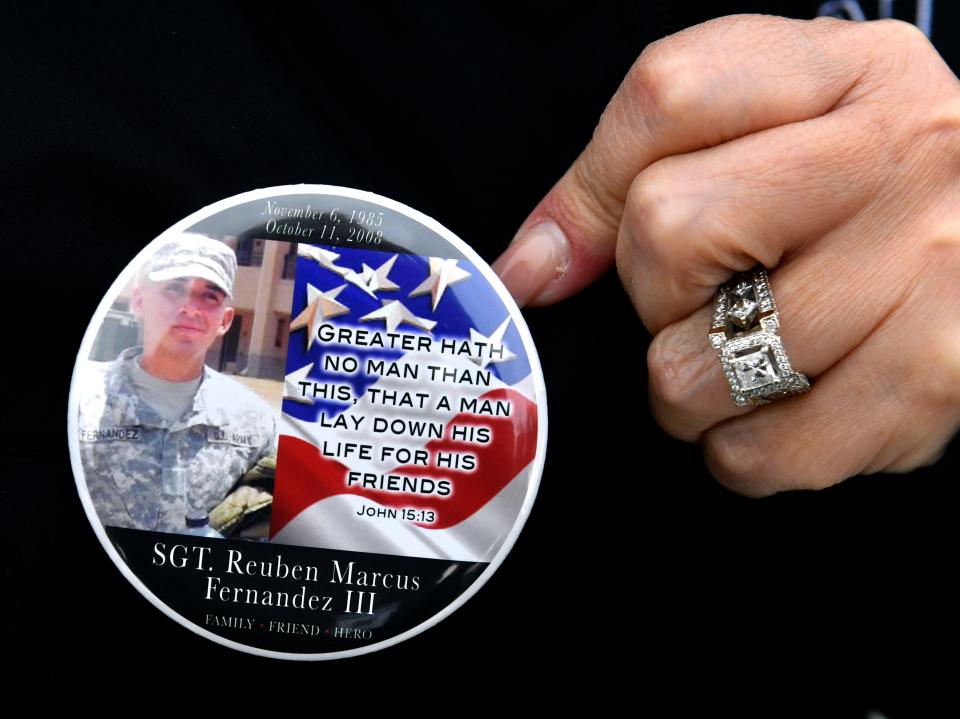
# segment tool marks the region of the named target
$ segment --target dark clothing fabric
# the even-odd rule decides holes
[[[709,16],[692,4],[599,2],[513,3],[499,15],[486,4],[391,5],[374,11],[355,4],[282,3],[88,6],[29,3],[6,9],[0,36],[0,156],[3,169],[5,304],[22,331],[8,336],[7,374],[16,402],[3,416],[4,462],[10,467],[3,512],[13,543],[9,583],[38,593],[31,612],[54,621],[25,630],[22,603],[3,613],[24,671],[46,676],[116,675],[134,681],[162,668],[159,649],[192,652],[208,671],[245,670],[253,660],[190,635],[141,599],[107,558],[84,517],[69,464],[64,418],[71,370],[86,324],[113,280],[147,241],[201,206],[250,189],[303,182],[345,185],[386,195],[431,215],[493,261],[526,215],[583,148],[606,102],[646,43]],[[566,691],[615,695],[634,686],[635,673],[609,652],[630,645],[652,675],[681,673],[693,686],[721,671],[743,682],[766,671],[783,676],[838,676],[861,669],[870,677],[857,696],[884,696],[888,677],[919,669],[923,636],[956,641],[954,564],[957,450],[936,467],[905,476],[857,477],[822,493],[789,493],[757,502],[726,492],[705,472],[698,448],[665,437],[646,411],[646,335],[613,272],[564,304],[525,313],[543,364],[550,409],[549,449],[537,504],[514,550],[493,580],[460,610],[420,637],[386,652],[322,667],[328,685],[342,688],[396,674],[396,665],[424,667],[434,678],[471,683],[448,658],[464,656],[516,684],[536,666]],[[814,17],[816,2],[713,2],[711,15],[744,10]],[[957,68],[956,6],[940,2],[934,16],[934,42]],[[92,588],[63,603],[62,592],[81,583]],[[256,664],[278,674],[288,665]],[[34,309],[41,288],[47,310]]]

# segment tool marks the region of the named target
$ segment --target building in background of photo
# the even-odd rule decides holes
[[[237,254],[238,268],[233,297],[230,303],[237,311],[228,334],[214,342],[207,354],[206,364],[219,372],[247,377],[279,380],[284,376],[290,324],[297,244],[280,241],[228,236],[221,238]],[[124,349],[141,343],[138,320],[128,309],[133,287],[132,280],[119,294],[104,321],[89,358],[95,361],[111,361]]]

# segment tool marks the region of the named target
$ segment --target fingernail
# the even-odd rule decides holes
[[[529,228],[515,238],[506,251],[491,265],[520,307],[525,306],[544,293],[553,282],[565,274],[569,265],[569,245],[563,232],[553,221],[546,221]]]

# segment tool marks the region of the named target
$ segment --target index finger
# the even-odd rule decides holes
[[[758,15],[724,17],[693,27],[653,43],[644,50],[605,109],[587,147],[526,219],[507,251],[493,265],[520,304],[543,305],[561,300],[590,283],[612,264],[626,195],[634,178],[651,163],[668,156],[695,151],[776,126],[817,117],[847,103],[864,70],[866,53],[852,44],[860,35],[848,32],[853,23],[827,18],[805,21]],[[832,41],[837,33],[848,31],[844,44]]]

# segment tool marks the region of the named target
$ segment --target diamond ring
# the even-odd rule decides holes
[[[738,406],[766,404],[773,400],[810,391],[810,382],[806,376],[793,370],[779,338],[779,318],[766,270],[760,265],[747,272],[739,273],[718,288],[709,338],[711,346],[716,350],[728,382],[733,400]]]

